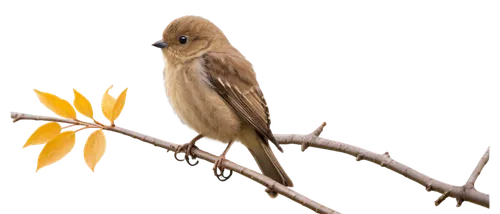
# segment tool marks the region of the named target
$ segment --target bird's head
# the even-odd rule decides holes
[[[163,33],[162,39],[154,43],[153,46],[161,48],[166,60],[175,64],[184,62],[193,58],[201,56],[208,51],[216,49],[228,44],[230,44],[221,30],[210,21],[201,17],[195,16],[185,16],[174,20],[167,26]]]

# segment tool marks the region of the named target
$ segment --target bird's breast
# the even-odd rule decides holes
[[[167,63],[164,72],[166,93],[172,107],[182,122],[199,133],[209,138],[215,139],[226,143],[235,139],[240,128],[240,121],[238,117],[228,105],[223,101],[221,97],[206,84],[202,78],[204,78],[202,72],[204,72],[203,61],[194,59],[192,62],[180,65],[175,65]]]

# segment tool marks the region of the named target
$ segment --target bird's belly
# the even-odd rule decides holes
[[[240,126],[240,121],[238,117],[222,99],[222,98],[197,76],[198,72],[197,73],[187,71],[168,77],[170,78],[177,78],[175,82],[174,80],[165,78],[166,90],[172,107],[182,122],[197,132],[209,138],[215,139],[226,143],[236,139]]]

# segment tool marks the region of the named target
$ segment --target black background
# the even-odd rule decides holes
[[[168,114],[159,112],[158,97],[158,57],[152,56],[150,49],[144,49],[142,40],[151,39],[151,32],[159,30],[159,16],[173,16],[176,7],[194,8],[208,7],[210,16],[225,16],[225,23],[232,24],[233,39],[241,40],[241,46],[249,49],[249,55],[257,57],[257,63],[265,65],[265,87],[273,89],[273,110],[281,113],[281,127],[309,127],[312,120],[319,119],[319,112],[329,112],[329,118],[337,121],[337,128],[328,130],[331,136],[362,136],[362,144],[392,144],[394,151],[401,152],[401,160],[417,160],[418,168],[441,168],[441,176],[461,176],[464,168],[471,168],[471,153],[480,151],[479,144],[497,144],[498,104],[494,95],[498,88],[491,65],[494,33],[489,13],[480,8],[457,9],[453,6],[411,7],[332,6],[324,10],[319,6],[288,8],[266,8],[261,6],[216,4],[205,5],[158,3],[131,7],[127,5],[86,7],[76,5],[73,10],[57,9],[60,5],[45,5],[48,9],[26,9],[23,24],[12,24],[21,40],[14,58],[16,81],[10,81],[8,103],[31,103],[31,98],[23,97],[23,88],[31,87],[31,79],[40,79],[42,88],[70,88],[71,80],[80,79],[82,88],[103,87],[103,79],[137,79],[137,105],[129,105],[129,119],[137,120],[137,127],[160,127],[163,135],[183,135],[182,130],[175,128],[175,121],[166,120]],[[67,205],[82,206],[89,210],[110,209],[125,209],[146,212],[153,210],[176,213],[183,208],[188,214],[198,209],[219,213],[246,211],[302,213],[302,209],[263,209],[263,193],[255,191],[254,185],[238,185],[239,178],[234,178],[234,184],[220,185],[206,185],[206,169],[176,169],[174,161],[160,161],[158,153],[145,153],[142,145],[127,145],[113,144],[113,161],[106,161],[105,177],[79,177],[79,153],[73,153],[73,160],[65,162],[65,169],[50,169],[50,177],[31,177],[31,153],[15,153],[12,164],[18,184],[15,194],[29,203],[54,209]],[[401,185],[399,177],[380,176],[379,169],[352,169],[352,161],[329,161],[326,153],[306,153],[304,161],[289,160],[289,168],[297,168],[297,183],[305,183],[305,192],[321,192],[321,198],[337,200],[337,207],[352,207],[355,213],[379,212],[388,213],[432,213],[431,202],[424,200],[424,193],[416,192],[414,185]],[[497,192],[496,169],[489,169],[489,192]],[[8,129],[7,145],[23,134],[22,130]],[[478,213],[478,209],[466,208],[466,213]],[[52,199],[66,202],[51,203]],[[12,151],[11,145],[3,151]]]

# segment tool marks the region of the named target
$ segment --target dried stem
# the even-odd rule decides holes
[[[491,196],[474,188],[466,188],[467,184],[461,185],[451,184],[423,173],[394,158],[389,155],[370,150],[355,144],[347,143],[342,141],[321,136],[315,137],[316,133],[322,133],[326,121],[320,126],[315,128],[314,134],[288,134],[274,133],[276,140],[281,146],[290,145],[304,145],[304,141],[315,148],[326,151],[342,153],[349,156],[382,166],[405,178],[421,185],[425,188],[441,194],[447,198],[452,197],[471,204],[487,208],[491,208]],[[273,189],[278,192],[286,198],[297,202],[317,213],[342,213],[324,204],[318,203],[301,193],[280,184],[258,172],[234,162],[228,161],[224,161],[222,164],[224,168],[229,169],[262,185]],[[149,135],[119,125],[106,128],[108,131],[129,136],[163,149],[170,152],[175,151],[178,143]],[[57,117],[24,113],[11,110],[10,115],[11,120],[23,120],[54,121],[64,123],[74,123],[91,126],[96,124],[84,121],[74,121]],[[214,163],[218,156],[193,147],[193,155],[210,163]],[[483,169],[489,160],[487,155],[478,161],[475,168]],[[471,175],[475,175],[476,171],[481,172],[481,170],[474,171]],[[487,153],[491,159],[491,153]],[[492,152],[488,148],[486,151]]]

